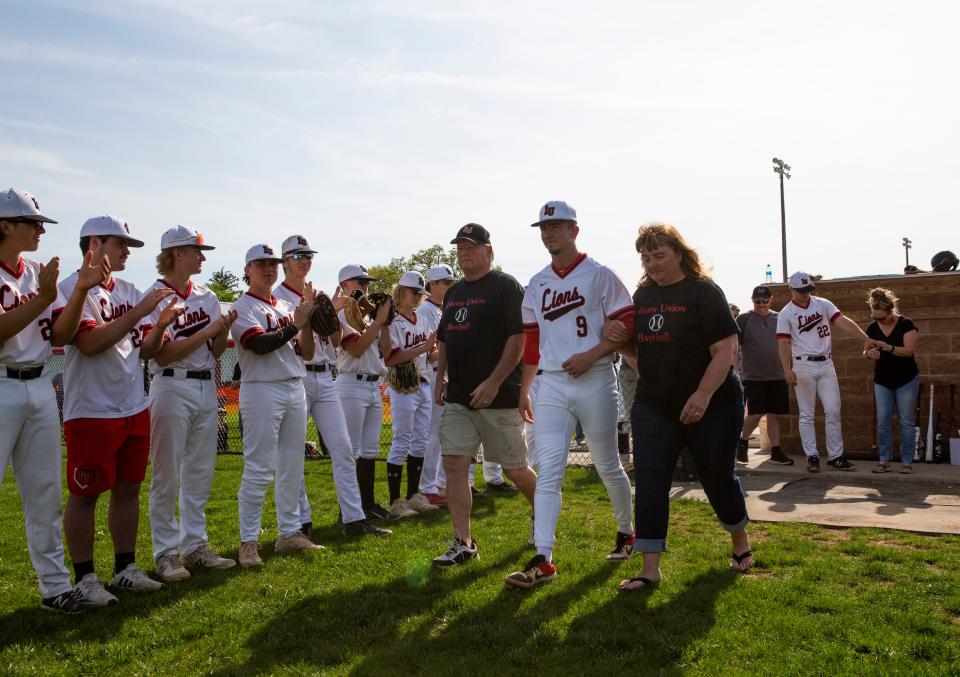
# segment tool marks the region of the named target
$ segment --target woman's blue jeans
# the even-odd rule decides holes
[[[892,436],[894,407],[896,409],[900,427],[900,458],[902,463],[907,464],[912,462],[916,446],[915,431],[915,413],[919,387],[919,373],[914,379],[899,388],[893,389],[874,383],[875,391],[877,422],[877,441],[880,461],[889,462],[892,458],[893,441]]]
[[[744,495],[735,472],[735,459],[737,444],[743,424],[744,407],[742,396],[735,401],[709,408],[701,421],[688,425],[681,424],[679,420],[666,417],[655,409],[638,401],[634,403],[631,414],[634,443],[636,550],[640,552],[665,552],[669,515],[669,496],[676,459],[682,448],[687,446],[696,465],[700,481],[710,503],[723,527],[731,533],[742,531],[748,522]]]

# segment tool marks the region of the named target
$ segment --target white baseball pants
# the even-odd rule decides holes
[[[432,386],[428,383],[421,383],[418,389],[410,393],[398,393],[389,388],[391,406],[392,426],[392,443],[386,462],[400,466],[406,462],[408,455],[422,459],[426,453],[430,434],[432,411]]]
[[[364,458],[378,458],[380,451],[380,437],[383,420],[382,401],[378,382],[359,381],[353,372],[344,372],[339,375],[335,382],[337,391],[343,411],[352,448],[353,459]]]
[[[180,373],[170,377],[159,375],[152,380],[150,394],[151,458],[152,473],[149,494],[149,509],[154,559],[176,553],[186,556],[207,542],[205,507],[210,494],[216,462],[218,423],[217,385],[215,380],[187,379]],[[176,516],[179,506],[179,524]]]
[[[306,394],[308,412],[311,417],[330,454],[335,488],[343,522],[348,523],[365,519],[357,479],[355,462],[350,438],[344,413],[331,371],[322,372],[308,372],[303,382]],[[299,501],[301,524],[311,520],[311,511],[304,480]]]
[[[244,468],[238,495],[241,542],[257,541],[260,535],[263,504],[268,486],[273,480],[278,533],[286,537],[301,529],[298,500],[300,487],[303,481],[304,453],[306,434],[306,403],[303,385],[299,377],[279,382],[243,382],[240,391],[240,407],[244,423]]]
[[[0,367],[0,478],[1,485],[8,463],[12,466],[22,503],[29,556],[39,581],[42,598],[55,596],[71,590],[71,576],[65,565],[62,537],[62,495],[61,470],[62,458],[58,410],[55,394],[49,378],[45,375],[35,379],[24,381],[6,378],[5,368]]]
[[[580,421],[587,439],[594,465],[606,488],[620,532],[633,534],[633,510],[630,481],[620,462],[617,441],[617,388],[615,374],[611,363],[605,362],[577,378],[562,372],[545,372],[541,375],[534,410],[534,436],[538,473],[534,505],[535,519],[535,539],[538,550],[552,550],[555,544],[555,531],[561,508],[561,489],[570,443],[570,434],[576,420]]]
[[[832,359],[819,362],[804,360],[794,360],[793,370],[797,378],[795,391],[799,412],[798,426],[804,452],[808,457],[818,455],[814,418],[816,401],[818,396],[825,412],[825,428],[828,457],[831,460],[843,455],[843,442],[841,428],[841,399],[838,381]]]

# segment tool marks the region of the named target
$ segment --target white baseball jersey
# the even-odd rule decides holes
[[[435,331],[435,326],[432,330],[427,326],[427,322],[415,312],[410,319],[398,312],[389,327],[392,349],[391,354],[410,349],[425,343],[431,331]],[[416,365],[421,375],[426,376],[427,371],[433,369],[427,365],[428,353],[424,352],[417,356],[413,361]]]
[[[832,340],[830,323],[843,314],[827,299],[811,296],[808,305],[804,308],[791,300],[779,313],[777,324],[777,338],[790,338],[792,356],[830,356],[832,347]]]
[[[613,271],[581,253],[576,261],[562,272],[551,264],[532,277],[526,289],[522,305],[522,319],[525,327],[538,327],[540,336],[539,351],[539,367],[545,371],[562,371],[562,363],[573,355],[594,348],[602,339],[602,326],[607,319],[615,319],[634,310],[633,300],[623,283]]]
[[[431,333],[436,333],[443,311],[442,305],[436,304],[426,297],[417,311],[418,317],[418,323],[422,323],[424,331],[429,335]],[[420,373],[432,382],[435,369],[435,364],[428,364],[428,368],[424,371]]]
[[[343,309],[338,313],[343,330],[341,341],[341,347],[338,358],[338,367],[340,372],[351,372],[378,375],[383,376],[386,372],[386,368],[380,355],[378,341],[374,340],[358,359],[342,347],[353,340],[357,340],[360,335],[347,321]]]
[[[176,306],[185,308],[185,312],[174,321],[166,330],[163,342],[174,341],[186,338],[206,328],[221,317],[221,312],[218,297],[206,287],[189,282],[186,294],[176,293]],[[194,371],[215,370],[216,360],[211,350],[211,341],[200,346],[190,354],[166,366],[170,368]],[[160,312],[170,301],[165,298],[148,318],[151,324],[155,325],[159,318]],[[148,293],[155,289],[174,289],[163,280],[159,279],[144,293]],[[163,370],[151,359],[150,364],[151,372],[156,373]]]
[[[314,338],[316,347],[314,358],[306,363],[316,365],[325,364],[336,365],[337,357],[337,351],[330,339],[321,337],[314,332]],[[283,283],[274,290],[274,296],[278,299],[286,301],[295,309],[299,306],[302,301],[302,294]]]
[[[153,326],[149,317],[145,317],[122,339],[98,355],[88,357],[71,344],[65,347],[64,388],[64,421],[80,418],[120,418],[134,415],[147,408],[148,402],[144,390],[143,370],[140,357],[140,345]],[[141,300],[142,294],[129,282],[113,277],[108,285],[99,285],[88,291],[77,334],[81,334],[119,318],[131,310]],[[59,286],[63,298],[69,298],[77,283],[77,272],[62,281]]]
[[[66,300],[58,290],[58,298],[41,313],[39,317],[18,333],[0,344],[0,365],[18,368],[46,364],[51,354],[50,340],[52,329],[52,316],[55,309],[62,308],[66,305]],[[35,297],[39,291],[40,264],[26,259],[21,258],[16,270],[12,270],[0,261],[0,313],[11,311]]]
[[[295,337],[277,349],[263,355],[259,355],[245,348],[246,341],[258,334],[273,332],[293,323],[294,306],[271,295],[270,299],[264,299],[247,292],[236,301],[233,307],[237,312],[237,317],[231,328],[231,335],[238,348],[238,356],[241,372],[241,383],[252,382],[274,382],[305,376],[306,372]]]

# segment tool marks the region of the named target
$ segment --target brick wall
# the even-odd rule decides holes
[[[923,395],[921,424],[925,437],[930,383],[943,386],[953,383],[960,384],[960,272],[910,275],[866,277],[819,281],[815,294],[830,300],[843,312],[865,329],[871,319],[866,302],[869,290],[877,286],[889,288],[900,298],[899,311],[917,325],[920,335],[916,359],[920,370]],[[853,458],[876,458],[873,386],[873,362],[862,357],[862,340],[842,338],[837,332],[833,341],[833,357],[842,395],[844,444],[846,452]],[[794,394],[791,389],[791,415],[781,418],[781,445],[787,453],[802,454],[797,425],[797,409]],[[773,307],[778,310],[789,301],[790,293],[785,284],[770,285],[775,296]],[[816,423],[819,450],[825,456],[822,409],[818,401]],[[948,420],[949,390],[942,386],[944,418]],[[898,457],[898,445],[895,425],[894,458]]]

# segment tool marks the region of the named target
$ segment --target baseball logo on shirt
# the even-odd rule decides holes
[[[83,490],[92,484],[95,476],[95,469],[75,468],[74,470],[73,477],[75,484]]]
[[[657,314],[652,316],[648,324],[651,331],[657,332],[661,330],[663,326],[664,322],[664,318],[662,314]]]
[[[558,319],[564,315],[577,308],[584,306],[586,302],[586,298],[580,294],[576,286],[571,290],[558,292],[550,289],[549,287],[544,290],[542,297],[541,311],[544,319],[552,321]]]
[[[463,308],[458,309],[454,315],[454,321],[458,323],[463,323],[467,319],[468,313],[468,309],[465,307],[461,307]]]

